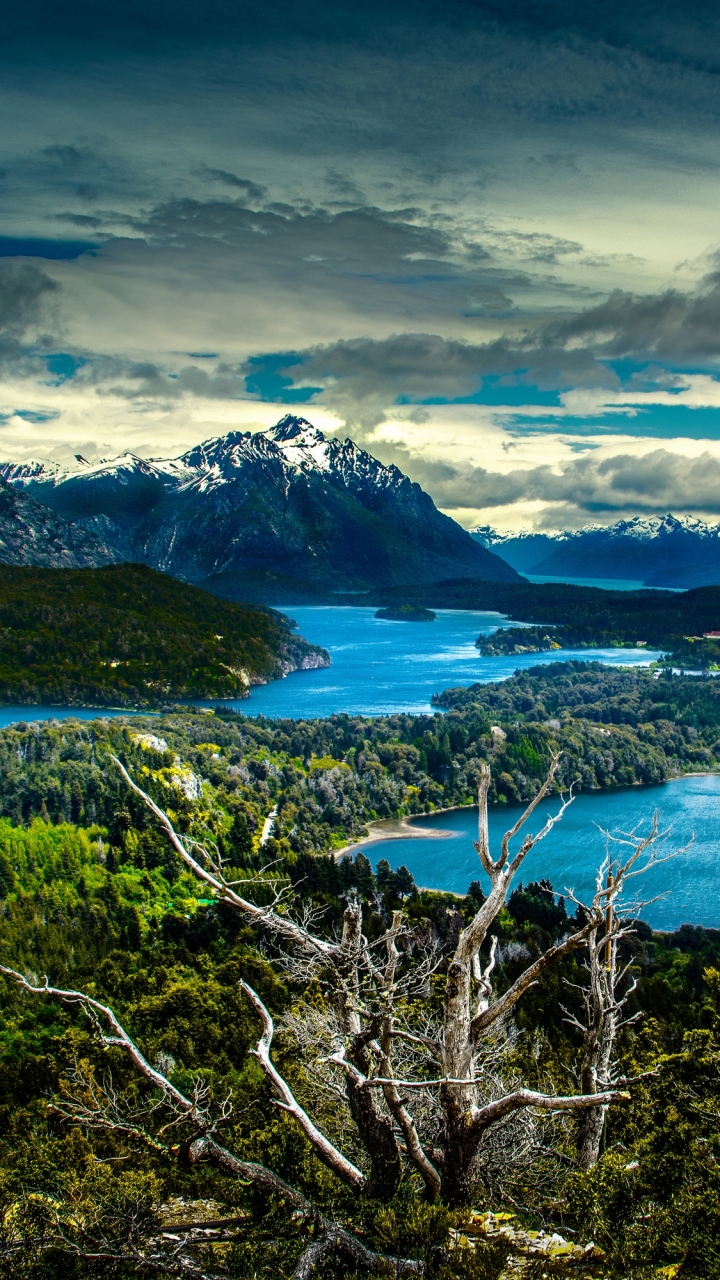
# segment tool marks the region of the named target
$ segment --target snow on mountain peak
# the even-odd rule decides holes
[[[330,443],[321,430],[303,418],[288,413],[277,424],[261,433],[265,438],[277,446],[289,464],[297,470],[312,471],[327,471],[331,469],[329,454]]]
[[[304,444],[302,445],[325,443],[325,437],[322,432],[307,420],[288,413],[274,426],[265,430],[263,434],[279,445],[283,443]]]

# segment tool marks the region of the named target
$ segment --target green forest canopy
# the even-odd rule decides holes
[[[259,1028],[237,985],[241,977],[254,985],[280,1024],[274,1057],[301,1098],[313,1098],[292,1036],[282,1033],[282,1017],[307,995],[263,953],[262,934],[218,903],[184,868],[162,831],[107,758],[111,747],[167,810],[180,830],[222,853],[229,876],[241,879],[270,861],[277,884],[290,883],[327,910],[323,927],[331,937],[350,886],[360,892],[367,936],[376,936],[387,913],[402,906],[409,921],[424,922],[441,951],[482,902],[480,882],[469,885],[466,899],[423,892],[359,855],[354,862],[317,855],[375,815],[443,801],[471,784],[471,760],[489,759],[496,787],[503,769],[532,778],[527,737],[539,757],[559,735],[574,752],[572,765],[590,768],[585,728],[600,724],[637,742],[643,726],[669,725],[660,758],[681,769],[698,766],[688,753],[717,732],[719,713],[714,681],[661,680],[574,663],[446,696],[447,715],[369,720],[340,716],[313,722],[251,720],[231,713],[17,726],[0,732],[0,901],[0,948],[3,962],[82,988],[112,1003],[147,1055],[186,1090],[196,1074],[218,1102],[232,1090],[234,1107],[222,1138],[245,1158],[263,1161],[334,1213],[370,1247],[434,1261],[440,1280],[498,1280],[505,1255],[484,1247],[442,1263],[450,1225],[463,1230],[463,1220],[426,1205],[410,1180],[390,1205],[359,1201],[331,1179],[274,1101],[250,1054]],[[630,1075],[650,1071],[626,1105],[611,1108],[601,1163],[587,1176],[572,1169],[572,1125],[554,1130],[553,1147],[501,1172],[487,1159],[477,1206],[517,1214],[520,1222],[598,1245],[605,1257],[573,1274],[641,1280],[660,1275],[712,1280],[720,1275],[720,1096],[720,931],[684,927],[672,935],[655,934],[641,924],[625,955],[637,984],[627,1011],[645,1016],[622,1033],[619,1069]],[[275,1203],[201,1165],[184,1171],[121,1135],[71,1127],[47,1102],[72,1088],[78,1069],[101,1084],[111,1068],[121,1090],[133,1085],[120,1051],[100,1052],[86,1018],[56,1001],[32,1000],[0,980],[0,1120],[0,1274],[37,1280],[153,1274],[152,1268],[81,1259],[59,1248],[10,1254],[14,1232],[41,1233],[60,1217],[70,1248],[102,1239],[114,1245],[132,1221],[139,1236],[169,1214],[233,1220],[236,1242],[214,1250],[204,1267],[243,1280],[290,1276],[309,1239],[305,1227]],[[519,1004],[506,1072],[535,1086],[569,1089],[581,1042],[557,1010],[580,1011],[581,960],[571,957],[547,973]],[[567,933],[572,908],[541,883],[516,886],[497,922],[501,947],[495,990],[505,991],[530,957]],[[519,755],[497,755],[486,726],[517,721]],[[279,821],[266,848],[257,847],[262,820],[276,803]],[[432,1017],[438,996],[431,985],[421,1000],[422,1017]]]
[[[169,700],[188,697],[233,698],[246,696],[249,684],[274,678],[304,654],[319,651],[291,633],[287,619],[273,611],[224,602],[204,591],[138,564],[76,570],[0,566],[0,701],[33,704],[157,706]]]
[[[614,591],[562,583],[535,584],[482,582],[469,579],[457,579],[427,585],[386,588],[368,595],[366,603],[389,605],[408,603],[431,608],[456,608],[497,611],[516,621],[552,625],[559,629],[559,638],[570,647],[577,644],[601,645],[644,641],[652,648],[676,649],[684,637],[720,629],[720,586],[711,586],[680,592],[648,590]]]

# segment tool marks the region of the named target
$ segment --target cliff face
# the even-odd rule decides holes
[[[223,594],[241,593],[244,578],[261,572],[341,591],[462,576],[494,581],[516,581],[517,573],[437,509],[429,496],[394,466],[385,466],[350,440],[329,440],[304,419],[288,416],[271,429],[255,434],[236,432],[205,442],[176,459],[146,461],[129,454],[107,463],[64,471],[33,464],[0,466],[0,476],[94,536],[118,559],[131,559],[193,582],[215,581],[222,574]]]
[[[115,559],[115,554],[93,530],[88,530],[67,520],[39,502],[27,493],[0,482],[0,564],[13,565],[31,564],[47,568],[71,568],[94,567],[110,563]]]

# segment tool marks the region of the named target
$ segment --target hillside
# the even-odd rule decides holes
[[[620,521],[610,527],[592,526],[575,531],[547,534],[525,532],[515,535],[503,533],[486,526],[473,531],[473,535],[485,548],[493,551],[522,573],[561,577],[634,579],[648,586],[686,588],[720,583],[720,526],[687,516],[678,517],[669,514]]]
[[[705,768],[716,757],[719,685],[569,665],[447,695],[447,716],[338,717],[308,722],[254,720],[229,712],[14,726],[0,731],[0,1056],[1,1169],[7,1280],[86,1280],[142,1274],[243,1279],[298,1276],[316,1204],[367,1250],[382,1250],[381,1267],[324,1267],[321,1275],[393,1274],[452,1280],[494,1280],[512,1274],[639,1280],[674,1273],[700,1280],[716,1276],[720,931],[684,925],[665,935],[628,918],[610,960],[626,1021],[611,1047],[624,1092],[605,1112],[605,1149],[586,1171],[579,1166],[580,1126],[527,1109],[482,1155],[482,1198],[518,1228],[538,1221],[553,1253],[511,1256],[496,1235],[482,1236],[484,1215],[429,1202],[411,1168],[396,1161],[395,1184],[383,1199],[360,1195],[319,1159],[257,1065],[273,1019],[272,1068],[343,1153],[361,1150],[362,1131],[344,1111],[345,1077],[326,991],[345,1009],[348,971],[364,980],[352,1018],[383,1011],[398,990],[392,1023],[402,1036],[395,1079],[428,1080],[433,1091],[403,1090],[418,1142],[437,1142],[437,1066],[409,1075],[408,1054],[443,1032],[443,1002],[459,937],[486,902],[479,862],[470,862],[466,896],[420,890],[394,850],[393,860],[324,856],[371,818],[473,799],[481,762],[487,762],[508,826],[518,819],[517,795],[535,795],[551,749],[564,749],[565,782],[581,773],[581,787],[610,787]],[[507,1027],[484,1042],[481,1063],[496,1095],[517,1101],[520,1086],[546,1103],[575,1094],[588,1038],[588,948],[576,933],[587,917],[545,877],[528,881],[520,868],[497,915],[480,956]],[[218,861],[227,885],[210,886],[181,859],[162,826],[108,757],[111,751],[166,811],[186,843]],[[333,962],[347,919],[358,919],[362,959],[382,956],[383,1003],[364,997],[379,966]],[[225,1164],[187,1159],[200,1125],[208,1126]],[[306,964],[287,943],[309,920],[323,959]],[[276,814],[272,835],[261,848],[258,841],[271,805]],[[60,991],[28,990],[38,973]],[[274,889],[284,906],[294,892],[294,910],[272,910]],[[395,1133],[381,1100],[378,1114],[391,1138]],[[374,1046],[368,1019],[360,1049]],[[402,919],[402,949],[392,946]],[[537,1251],[540,1232],[524,1236]]]
[[[234,599],[258,598],[257,577],[296,583],[289,599],[305,598],[315,585],[326,591],[360,590],[404,581],[425,582],[459,574],[496,581],[516,581],[517,573],[436,508],[430,497],[395,466],[385,466],[350,440],[327,439],[306,420],[288,415],[273,428],[255,434],[235,432],[207,441],[175,459],[147,461],[130,454],[93,466],[82,462],[71,471],[44,464],[2,464],[0,476],[66,519],[82,526],[110,548],[114,559],[140,562]]]
[[[34,499],[29,493],[0,481],[0,564],[17,565],[32,564],[48,568],[77,568],[98,566],[111,563],[115,558],[113,553],[96,533],[74,524]]]
[[[236,698],[246,696],[250,685],[277,678],[295,669],[330,665],[327,652],[294,635],[281,615],[219,601],[205,592],[138,565],[119,565],[99,569],[67,570],[0,566],[0,701],[28,704],[57,703],[72,705],[155,706],[178,697]]]

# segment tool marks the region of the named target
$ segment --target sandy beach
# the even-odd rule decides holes
[[[334,855],[336,859],[351,851],[355,851],[368,844],[382,840],[416,838],[439,839],[449,838],[453,833],[447,830],[414,826],[411,819],[383,819],[368,824],[368,835],[348,843],[335,851]],[[431,815],[413,815],[417,817]]]

